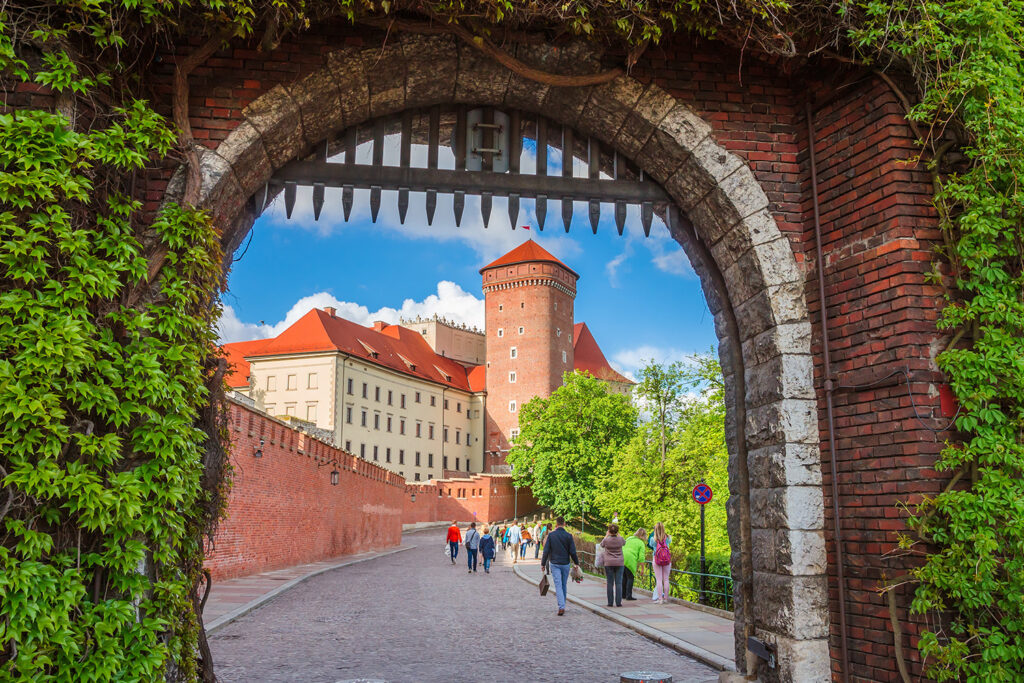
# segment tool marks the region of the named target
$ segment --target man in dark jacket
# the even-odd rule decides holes
[[[544,545],[541,563],[542,570],[550,567],[553,581],[555,586],[559,617],[564,614],[567,583],[570,571],[570,559],[573,565],[579,566],[579,562],[573,536],[564,529],[564,518],[559,516],[556,521],[556,528],[548,535]]]

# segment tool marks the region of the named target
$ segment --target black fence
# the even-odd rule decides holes
[[[728,611],[733,611],[733,581],[731,576],[716,574],[695,572],[671,568],[669,575],[669,596],[696,603]],[[577,537],[577,550],[583,571],[595,576],[604,577],[604,568],[594,567],[594,557],[593,544]],[[654,592],[655,583],[652,562],[648,560],[639,566],[634,581],[634,587]]]

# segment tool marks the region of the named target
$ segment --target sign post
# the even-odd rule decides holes
[[[692,495],[693,499],[697,502],[700,507],[700,568],[699,591],[699,604],[705,604],[706,598],[706,566],[705,543],[705,504],[711,501],[713,494],[712,490],[702,479],[700,483],[693,488]]]

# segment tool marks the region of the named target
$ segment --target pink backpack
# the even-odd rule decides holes
[[[656,546],[656,549],[654,555],[654,563],[659,566],[666,566],[671,564],[672,558],[668,547],[663,541],[659,541]]]

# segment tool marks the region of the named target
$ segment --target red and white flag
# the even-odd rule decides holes
[[[525,230],[529,230],[531,229],[529,225],[522,225],[521,228]]]

